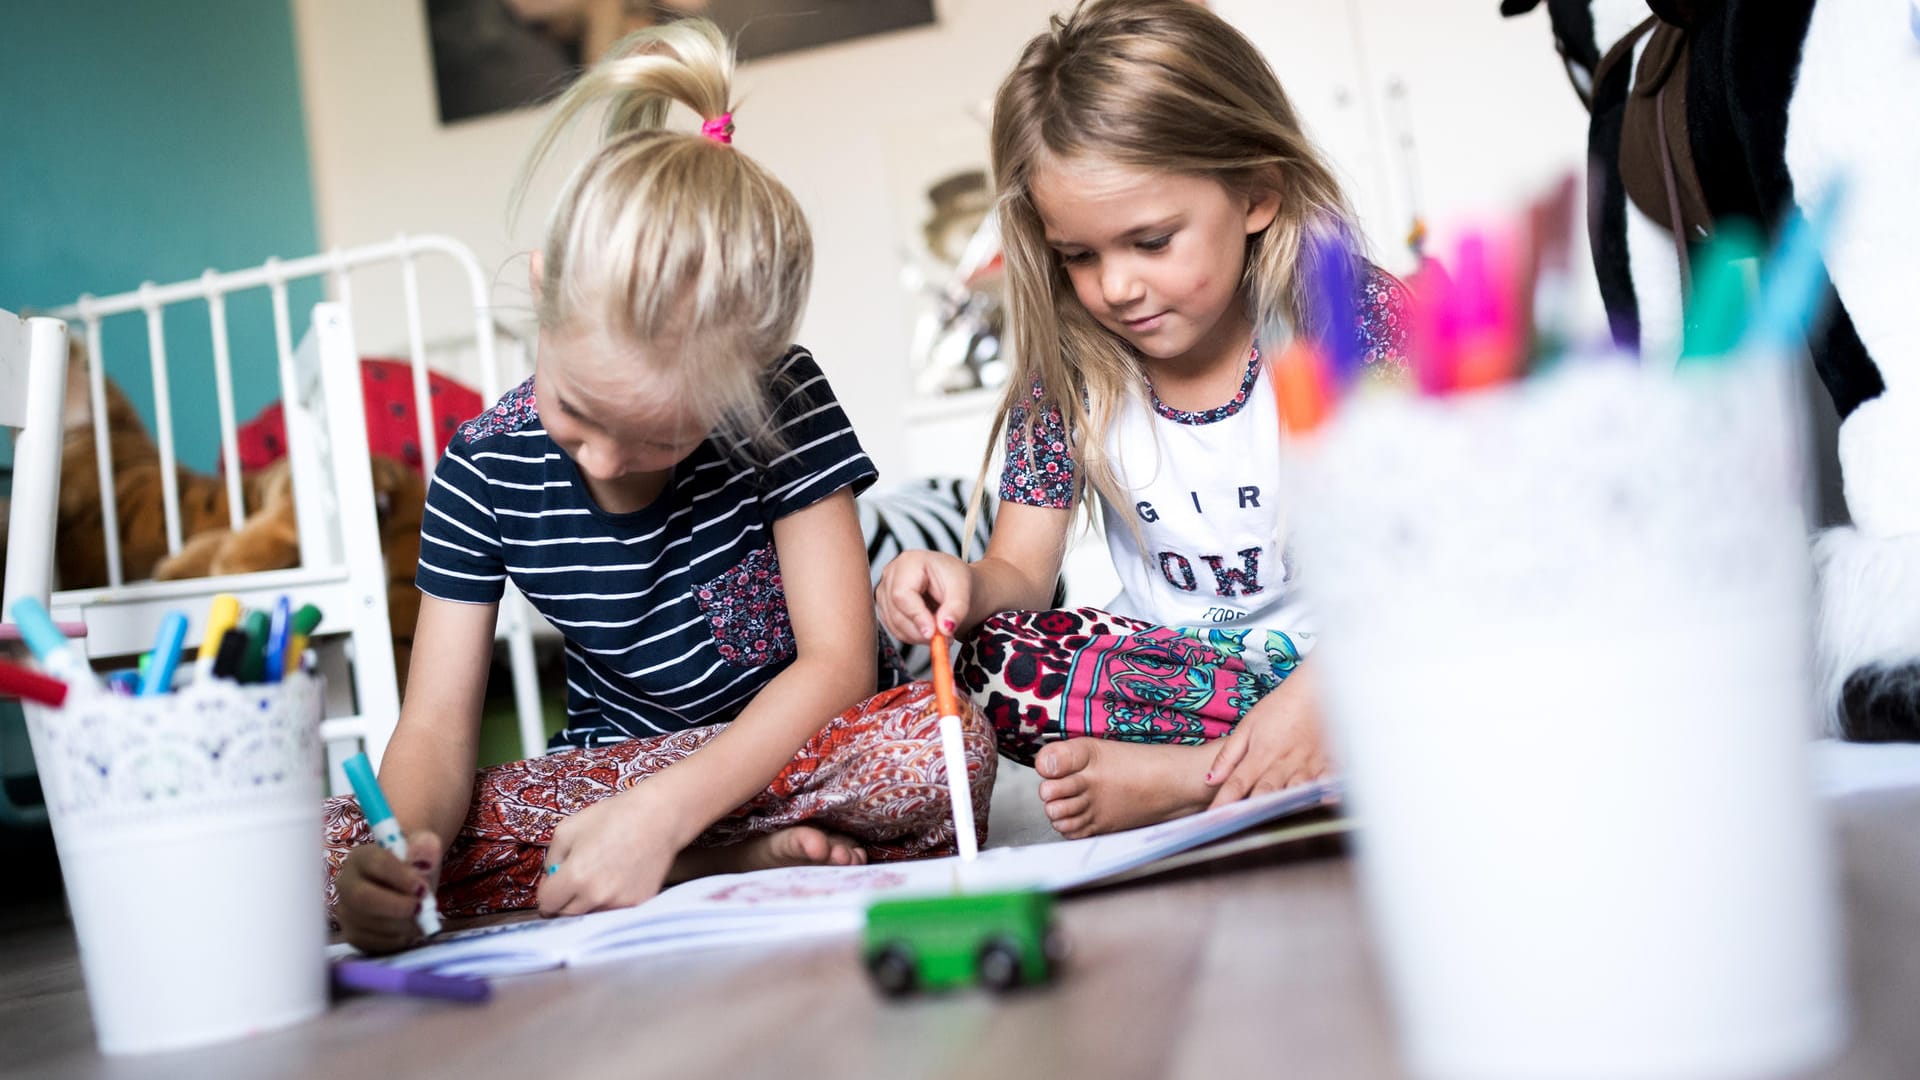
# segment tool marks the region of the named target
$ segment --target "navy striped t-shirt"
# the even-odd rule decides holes
[[[492,408],[461,426],[435,470],[424,517],[417,586],[429,596],[462,603],[495,603],[509,577],[565,638],[568,722],[553,745],[593,746],[731,720],[795,656],[795,644],[773,541],[772,523],[850,486],[858,494],[877,474],[812,356],[796,346],[769,373],[775,423],[785,448],[756,465],[712,435],[680,465],[654,502],[635,513],[609,514],[593,501],[574,462],[547,435],[540,420],[532,378],[508,393]]]

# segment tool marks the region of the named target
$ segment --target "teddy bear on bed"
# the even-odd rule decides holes
[[[1739,216],[1776,227],[1789,209],[1812,207],[1835,182],[1844,183],[1845,205],[1825,251],[1832,313],[1808,340],[1812,359],[1841,419],[1837,445],[1851,525],[1827,530],[1814,543],[1820,604],[1816,665],[1829,731],[1857,740],[1920,740],[1920,326],[1911,309],[1920,293],[1920,212],[1913,206],[1920,148],[1920,6],[1904,0],[1546,0],[1554,35],[1573,82],[1591,108],[1589,190],[1594,263],[1617,342],[1664,353],[1679,339],[1692,252],[1722,219]],[[1511,17],[1534,9],[1542,0],[1504,0],[1500,11]]]
[[[282,443],[275,461],[241,471],[246,516],[238,530],[231,527],[227,484],[220,477],[177,466],[182,548],[168,556],[159,451],[131,400],[114,381],[104,380],[108,438],[124,580],[170,580],[298,567],[300,556],[291,471]],[[77,343],[70,348],[55,570],[62,590],[107,585],[105,536],[87,356]],[[396,671],[403,685],[420,602],[413,584],[426,491],[415,450],[413,465],[383,453],[371,454],[372,478],[387,574],[389,617],[394,634]],[[258,459],[279,430],[277,415],[248,424],[253,458]],[[407,446],[417,445],[417,430],[409,430]],[[462,399],[452,409],[472,404]]]

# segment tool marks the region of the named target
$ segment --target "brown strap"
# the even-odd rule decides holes
[[[1677,256],[1683,303],[1692,296],[1691,272],[1685,221],[1682,212],[1671,143],[1668,137],[1666,114],[1666,97],[1670,83],[1661,88],[1656,98],[1655,109],[1662,175],[1666,192],[1669,218]]]
[[[1614,66],[1630,58],[1639,41],[1658,27],[1662,21],[1657,17],[1649,17],[1616,43],[1605,55],[1595,69],[1593,76],[1593,86],[1596,93]]]
[[[1630,57],[1637,42],[1655,29],[1659,22],[1658,17],[1650,17],[1615,44],[1603,57],[1594,70],[1592,80],[1592,94],[1597,95],[1612,69],[1626,57]],[[1589,214],[1587,220],[1590,247],[1597,252],[1603,247],[1601,214]],[[1587,102],[1590,111],[1594,102],[1590,98]]]

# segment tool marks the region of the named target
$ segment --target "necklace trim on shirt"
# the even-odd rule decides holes
[[[1147,382],[1151,405],[1156,414],[1171,421],[1192,426],[1206,425],[1232,417],[1246,405],[1259,373],[1260,355],[1257,344],[1250,348],[1249,362],[1241,383],[1234,397],[1225,404],[1206,410],[1179,410],[1165,404],[1159,397],[1149,378]]]

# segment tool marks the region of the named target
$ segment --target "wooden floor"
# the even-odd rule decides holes
[[[1068,899],[1060,915],[1074,950],[1060,984],[1000,1000],[976,992],[893,1005],[872,995],[849,941],[767,956],[709,953],[501,981],[495,1001],[479,1008],[394,999],[355,999],[313,1022],[250,1040],[190,1052],[115,1060],[96,1055],[72,940],[55,903],[0,924],[0,1075],[41,1077],[334,1077],[437,1076],[483,1078],[676,1076],[861,1077],[1335,1077],[1347,1080],[1401,1076],[1356,901],[1349,859],[1322,846]],[[1849,803],[1841,816],[1856,993],[1857,1039],[1845,1059],[1814,1075],[1842,1080],[1893,1080],[1920,1075],[1920,1025],[1911,1020],[1920,997],[1920,794]]]

